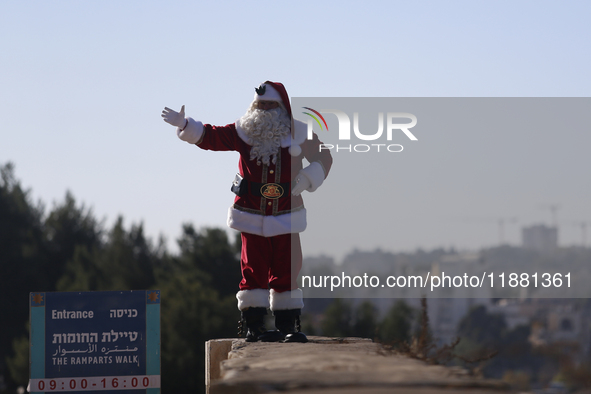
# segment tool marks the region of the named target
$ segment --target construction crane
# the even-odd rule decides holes
[[[496,219],[492,217],[465,217],[459,220],[464,223],[468,223],[472,224],[479,223],[485,223],[489,224],[496,223],[498,227],[499,243],[500,247],[505,244],[505,231],[506,225],[511,224],[517,223],[518,221],[517,217],[497,217]]]
[[[552,226],[556,228],[558,223],[557,220],[557,212],[561,205],[557,204],[544,204],[543,206],[542,204],[542,209],[546,209],[550,210],[552,219]]]

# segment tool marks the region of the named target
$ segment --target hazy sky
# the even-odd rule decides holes
[[[173,246],[184,221],[201,226],[225,227],[226,212],[233,199],[228,187],[237,169],[238,154],[202,151],[179,140],[159,115],[164,105],[177,109],[184,104],[188,115],[212,124],[232,123],[245,112],[259,83],[267,79],[283,82],[292,97],[588,97],[591,92],[591,53],[589,49],[591,3],[584,1],[431,1],[297,2],[59,1],[0,1],[0,163],[13,162],[22,185],[32,189],[32,198],[51,204],[62,201],[68,189],[110,225],[120,213],[128,224],[142,221],[149,236],[165,235]],[[561,245],[581,243],[581,232],[574,222],[591,219],[589,178],[582,178],[561,193],[520,182],[511,185],[511,195],[523,197],[492,206],[484,205],[478,216],[463,213],[461,203],[443,189],[430,189],[427,182],[402,185],[451,208],[446,226],[430,226],[420,215],[420,206],[410,200],[395,222],[399,229],[421,226],[412,236],[393,244],[370,240],[348,243],[340,249],[375,247],[395,251],[439,247],[477,248],[499,243],[497,219],[519,216],[519,222],[505,226],[506,242],[519,244],[521,225],[550,221],[550,213],[542,204],[560,204]],[[544,161],[544,153],[559,163],[565,159],[580,172],[591,164],[581,147],[590,144],[588,135],[571,134],[565,149],[557,132],[554,150],[549,139],[548,152],[535,151],[535,134],[531,136],[535,160]],[[305,254],[320,253],[323,247],[312,237],[304,235]],[[469,139],[454,148],[465,155],[484,140]],[[502,166],[504,155],[500,152],[494,176],[503,177],[513,170]],[[504,143],[491,135],[479,135],[494,149]],[[528,157],[526,141],[514,155]],[[312,211],[314,195],[305,196]],[[323,213],[314,212],[315,220],[323,220]],[[384,181],[392,181],[385,170]],[[425,133],[419,142],[430,140]]]

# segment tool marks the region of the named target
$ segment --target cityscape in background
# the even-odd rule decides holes
[[[302,275],[339,275],[342,271],[352,276],[365,274],[378,276],[408,274],[423,275],[427,272],[444,272],[451,275],[497,268],[506,272],[526,272],[532,267],[543,268],[554,267],[558,270],[568,264],[573,267],[589,266],[591,262],[591,248],[586,247],[586,223],[581,223],[581,246],[559,247],[559,229],[557,225],[538,224],[522,227],[522,242],[520,246],[511,246],[504,244],[474,252],[460,252],[453,249],[441,249],[429,251],[418,250],[414,253],[391,253],[380,250],[368,251],[355,250],[344,257],[342,264],[336,264],[333,258],[326,256],[305,258]],[[531,288],[517,288],[511,297],[500,297],[489,289],[468,289],[461,287],[448,289],[447,297],[427,298],[429,324],[434,341],[439,345],[451,344],[459,335],[459,326],[469,313],[479,307],[485,307],[486,313],[502,318],[507,331],[523,328],[528,331],[527,340],[532,349],[553,349],[562,354],[576,365],[591,361],[591,305],[588,298],[548,298],[530,293]],[[306,301],[307,314],[312,314],[311,325],[319,329],[330,301],[324,298],[313,298]],[[361,296],[348,301],[354,306],[369,301],[374,305],[380,317],[384,317],[401,298],[376,298]],[[421,308],[421,298],[402,298],[418,314]],[[502,223],[500,223],[500,236],[502,241]],[[573,272],[573,276],[580,276],[580,272]]]

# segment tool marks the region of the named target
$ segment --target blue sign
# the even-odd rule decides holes
[[[74,292],[30,293],[31,333],[30,344],[31,364],[29,392],[51,392],[64,391],[86,393],[105,391],[126,393],[128,389],[151,394],[160,393],[160,290],[142,291]]]

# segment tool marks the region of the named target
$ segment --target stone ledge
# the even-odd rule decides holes
[[[421,394],[444,393],[466,393],[485,394],[509,391],[507,385],[499,381],[473,378],[457,369],[434,365],[428,365],[420,361],[399,355],[387,355],[379,344],[363,338],[332,338],[311,336],[309,343],[248,343],[241,339],[232,339],[209,341],[206,347],[208,351],[207,360],[216,363],[222,360],[218,375],[214,366],[206,367],[211,375],[206,376],[209,394],[260,393],[285,392],[292,394],[323,394],[344,393],[348,394],[367,393],[375,394],[390,393],[410,393]]]

